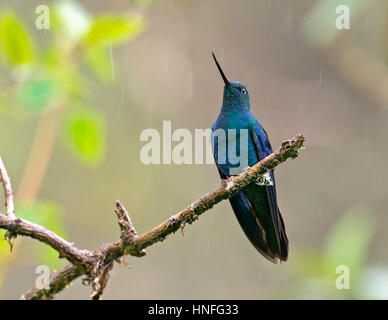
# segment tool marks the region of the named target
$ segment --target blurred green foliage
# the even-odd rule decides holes
[[[374,277],[374,266],[369,266],[365,265],[366,259],[375,230],[370,214],[364,210],[359,208],[354,208],[345,213],[333,227],[328,234],[322,251],[316,248],[299,246],[295,250],[294,258],[289,262],[289,272],[298,279],[298,286],[292,286],[286,290],[281,295],[289,293],[297,299],[357,299],[388,298],[388,287],[381,291],[378,297],[375,293],[372,297],[371,291],[366,291],[366,287],[374,287],[378,285],[376,281],[377,278],[381,280],[381,277]],[[350,274],[350,289],[340,289],[336,288],[336,279],[342,274],[336,272],[338,266],[345,266],[349,268]],[[386,278],[388,280],[388,269],[383,268]]]
[[[337,29],[335,23],[335,19],[340,15],[335,12],[338,5],[346,5],[350,10],[352,19],[355,19],[369,5],[368,1],[360,0],[319,0],[314,6],[304,20],[302,28],[307,40],[315,46],[323,48],[330,46],[337,38],[342,30]],[[328,17],[333,17],[333,19],[328,19]]]
[[[73,153],[77,157],[84,163],[92,165],[99,163],[105,151],[105,126],[103,117],[99,114],[91,110],[87,110],[84,108],[80,108],[79,110],[75,110],[69,113],[68,114],[65,120],[65,132],[64,139],[68,147]]]
[[[105,47],[111,44],[115,45],[124,43],[127,41],[131,40],[144,31],[144,23],[141,16],[130,17],[125,16],[121,17],[113,16],[102,16],[96,18],[85,37],[85,44],[87,48],[101,47]]]
[[[8,261],[9,256],[10,258],[11,253],[9,245],[6,241],[2,240],[7,232],[4,230],[0,230],[0,259],[3,263],[0,264],[0,292],[3,285],[3,283],[7,273],[6,265],[4,265],[4,262]]]
[[[60,236],[66,239],[67,235],[64,228],[63,209],[58,204],[51,202],[40,201],[32,205],[24,204],[16,207],[19,217],[43,226],[48,229],[56,233]],[[50,267],[50,269],[57,269],[65,264],[64,260],[58,260],[58,254],[55,250],[48,246],[36,243],[36,253],[40,262]]]
[[[2,55],[6,61],[12,65],[26,64],[32,62],[34,54],[34,44],[31,36],[22,22],[17,17],[14,13],[10,12],[6,12],[1,15],[0,20],[0,35],[1,49]]]
[[[57,1],[50,8],[50,32],[51,40],[48,45],[42,46],[37,43],[16,13],[10,11],[3,13],[0,19],[0,50],[5,64],[9,71],[8,82],[12,83],[11,87],[0,93],[1,102],[7,101],[7,106],[0,109],[4,111],[10,108],[17,109],[27,116],[35,116],[47,111],[53,111],[62,106],[66,107],[65,121],[62,127],[65,145],[71,153],[85,165],[91,165],[99,163],[103,160],[105,148],[105,134],[104,118],[96,107],[91,107],[89,91],[90,81],[100,81],[108,84],[112,79],[112,62],[109,52],[112,46],[120,45],[129,42],[142,33],[145,29],[144,18],[140,15],[131,16],[127,14],[106,14],[94,16],[90,13],[76,1]],[[93,72],[89,73],[82,70],[83,64]],[[26,68],[18,68],[19,64]]]
[[[55,87],[53,82],[48,79],[37,80],[32,81],[19,89],[19,98],[20,104],[27,112],[38,113],[42,112],[49,103],[52,98],[54,94]]]
[[[54,1],[49,7],[49,15],[50,26],[49,30],[40,30],[33,28],[29,30],[27,26],[34,26],[37,15],[29,14],[30,21],[23,19],[10,7],[0,15],[0,53],[2,66],[5,71],[0,76],[2,87],[0,93],[0,112],[27,121],[31,118],[39,117],[46,112],[58,112],[63,109],[62,125],[60,127],[63,145],[76,160],[87,167],[93,167],[103,162],[106,149],[106,133],[105,117],[91,99],[91,85],[93,81],[102,82],[108,84],[114,80],[112,73],[113,63],[110,53],[113,46],[122,45],[136,38],[145,30],[145,21],[141,14],[131,15],[124,13],[111,13],[96,15],[90,12],[77,1]],[[30,221],[40,224],[66,238],[62,208],[57,203],[42,201],[32,204],[17,203],[17,215]],[[63,260],[59,260],[56,252],[48,246],[36,243],[36,258],[51,268],[58,268],[64,264]],[[0,241],[0,261],[7,261],[11,254],[6,241]],[[6,272],[6,265],[4,262],[0,268],[0,288]],[[45,33],[44,43],[40,43],[43,39],[34,36],[39,32]],[[5,232],[1,229],[0,238],[4,237]],[[146,0],[146,6],[151,3]],[[138,1],[139,5],[144,2]]]

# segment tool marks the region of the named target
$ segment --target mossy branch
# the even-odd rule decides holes
[[[220,202],[233,196],[241,189],[253,181],[258,179],[271,170],[289,158],[296,158],[306,139],[301,133],[283,143],[279,149],[242,173],[229,179],[226,184],[203,196],[183,210],[172,216],[162,223],[144,234],[138,235],[129,217],[128,213],[120,201],[116,202],[115,210],[121,231],[120,239],[110,244],[103,245],[95,250],[82,250],[75,247],[73,243],[68,242],[46,228],[16,217],[11,214],[13,207],[12,189],[3,163],[0,157],[0,172],[5,192],[8,215],[0,214],[0,228],[4,229],[14,237],[18,235],[27,236],[45,243],[57,251],[60,258],[66,258],[70,263],[60,271],[52,275],[47,289],[40,289],[34,288],[23,295],[24,299],[51,299],[58,293],[68,286],[76,279],[83,275],[87,275],[83,282],[92,285],[93,290],[91,298],[100,300],[109,278],[109,273],[112,269],[115,261],[120,263],[123,256],[128,255],[140,257],[145,255],[145,248],[163,240],[169,235],[198,219],[201,214],[207,211]]]

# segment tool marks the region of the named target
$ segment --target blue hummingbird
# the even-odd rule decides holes
[[[258,120],[251,112],[249,95],[246,86],[240,83],[228,81],[213,52],[214,60],[224,82],[225,83],[221,110],[212,128],[212,141],[214,158],[222,181],[226,183],[229,177],[242,172],[248,166],[252,166],[273,152],[266,132]],[[283,220],[277,204],[277,200],[274,174],[272,169],[258,181],[252,182],[241,190],[229,200],[240,225],[253,246],[266,258],[271,262],[286,261],[288,257],[288,240]],[[245,156],[246,167],[241,170],[241,163]],[[237,162],[239,156],[240,163]]]

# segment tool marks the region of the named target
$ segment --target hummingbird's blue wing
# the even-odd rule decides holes
[[[212,127],[211,132],[211,140],[213,152],[214,159],[218,169],[219,173],[228,176],[229,174],[230,165],[227,160],[227,149],[226,142],[221,142],[221,141],[220,137],[216,134],[216,128],[217,122],[215,122]],[[219,155],[219,150],[221,150],[220,154]]]
[[[282,260],[286,260],[288,251],[288,241],[285,232],[284,224],[277,206],[275,186],[263,186],[253,182],[242,189],[233,197],[229,199],[234,212],[244,232],[250,241],[259,252],[271,262],[276,263],[278,257]],[[256,152],[254,159],[250,159],[250,164],[258,162],[261,159],[272,153],[272,149],[266,136],[265,132],[258,121],[253,118],[249,148],[253,147]],[[212,136],[214,157],[221,178],[224,179],[228,178],[229,168],[228,163],[224,164],[218,157],[218,148],[217,137]],[[274,184],[274,179],[273,172],[269,173]],[[212,126],[212,133],[215,129],[215,125]]]
[[[247,196],[252,205],[259,212],[259,220],[261,220],[266,231],[268,244],[273,254],[281,259],[281,260],[286,261],[288,257],[288,239],[286,233],[285,226],[279,209],[277,204],[276,187],[273,170],[269,171],[270,184],[265,186],[258,185],[250,187],[251,189],[256,188],[257,192]],[[271,154],[273,152],[267,134],[258,121],[254,118],[253,129],[251,132],[252,140],[256,150],[257,155],[260,160]],[[262,197],[257,195],[262,193],[265,188],[266,200],[263,204]],[[254,192],[254,190],[250,190],[250,193]]]

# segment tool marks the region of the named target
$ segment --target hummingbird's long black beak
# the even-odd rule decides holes
[[[231,85],[227,78],[226,77],[217,60],[213,52],[212,53],[213,57],[217,67],[221,75],[223,80],[224,80],[226,86],[230,86]]]

